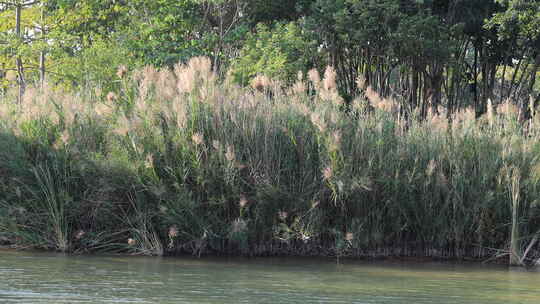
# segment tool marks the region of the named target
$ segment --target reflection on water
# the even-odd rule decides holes
[[[102,256],[67,256],[51,254],[5,251],[0,251],[0,303],[386,303],[390,304],[401,303],[540,303],[540,273],[497,266],[487,266],[472,264],[410,263],[406,264],[361,262],[347,261],[339,266],[331,260],[315,259],[221,259],[157,258]]]

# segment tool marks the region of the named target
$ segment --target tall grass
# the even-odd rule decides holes
[[[15,104],[8,95],[0,105],[1,125],[0,179],[2,210],[0,233],[13,236],[13,227],[29,227],[37,224],[19,213],[23,207],[52,228],[39,232],[53,235],[57,248],[79,249],[102,240],[105,231],[112,236],[110,242],[124,242],[123,250],[148,254],[213,253],[385,256],[483,257],[505,252],[511,255],[527,255],[511,262],[532,260],[539,255],[537,244],[528,248],[540,229],[540,210],[538,203],[540,168],[540,118],[534,110],[531,120],[524,121],[510,101],[490,108],[485,117],[477,119],[469,108],[448,116],[443,109],[430,109],[426,118],[393,100],[383,98],[371,89],[348,105],[340,98],[335,85],[335,73],[330,67],[321,78],[315,70],[305,80],[302,74],[290,89],[262,76],[253,81],[253,88],[239,88],[227,79],[217,79],[207,58],[194,58],[187,65],[178,64],[174,70],[146,68],[127,77],[121,72],[115,92],[86,91],[72,94],[46,88],[28,92],[22,104]],[[53,172],[49,160],[63,156],[69,164],[70,176],[54,182],[54,193],[50,188],[51,181],[32,171]],[[35,204],[36,193],[45,198],[46,204]],[[22,184],[28,193],[12,194]]]

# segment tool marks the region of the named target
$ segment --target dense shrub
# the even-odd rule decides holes
[[[521,256],[540,228],[538,199],[540,116],[533,114],[531,121],[521,122],[516,109],[510,102],[490,108],[484,117],[475,120],[475,112],[467,109],[448,118],[444,112],[429,111],[427,119],[418,119],[418,113],[408,113],[395,101],[382,98],[372,90],[353,101],[349,110],[343,111],[343,101],[336,92],[335,73],[329,67],[322,80],[316,71],[309,72],[309,81],[298,81],[288,90],[269,82],[257,90],[241,88],[216,78],[206,58],[194,58],[186,65],[177,65],[174,71],[147,68],[121,80],[122,88],[101,98],[91,94],[68,95],[46,89],[28,92],[23,104],[17,106],[8,99],[1,104],[0,165],[0,234],[18,244],[73,251],[122,250],[147,254],[200,253],[375,255],[391,255],[453,257],[486,257],[500,250]],[[536,255],[534,242],[527,257]]]

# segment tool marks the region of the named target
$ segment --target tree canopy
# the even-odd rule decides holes
[[[532,98],[538,104],[538,73],[540,66],[540,2],[536,0],[298,0],[291,1],[233,0],[91,0],[85,1],[63,0],[44,0],[32,1],[0,1],[0,85],[3,89],[46,79],[51,84],[68,88],[93,84],[104,87],[111,83],[117,67],[123,65],[132,70],[147,65],[169,67],[195,56],[208,56],[215,69],[223,73],[231,70],[237,81],[243,85],[257,75],[264,74],[287,83],[295,79],[297,72],[331,65],[337,70],[339,92],[347,101],[369,86],[384,96],[401,100],[411,109],[424,113],[431,108],[443,107],[450,112],[463,106],[474,106],[478,115],[486,111],[487,99],[500,103],[509,98],[524,106]],[[365,87],[357,86],[359,78]]]

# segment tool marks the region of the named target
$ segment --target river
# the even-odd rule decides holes
[[[114,256],[68,256],[59,254],[0,251],[0,303],[286,303],[383,303],[388,304],[407,303],[470,303],[481,304],[540,303],[540,272],[502,266],[455,263],[416,262],[410,263],[390,262],[343,261],[339,265],[330,259],[266,258],[249,259],[203,258],[169,258]]]

